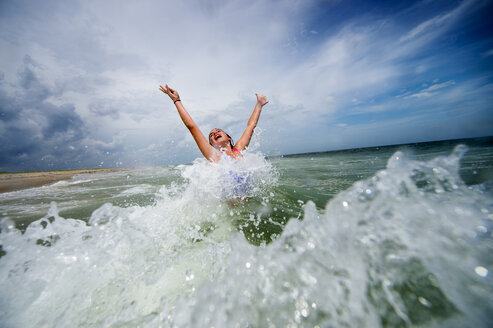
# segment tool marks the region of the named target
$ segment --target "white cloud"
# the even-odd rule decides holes
[[[179,91],[185,105],[204,132],[213,127],[224,127],[240,135],[255,103],[255,92],[264,93],[270,100],[259,122],[270,141],[266,150],[292,152],[303,151],[292,131],[304,132],[311,144],[323,144],[322,126],[334,126],[333,119],[347,113],[380,113],[403,109],[402,98],[424,99],[454,85],[454,81],[433,84],[414,94],[402,93],[400,99],[385,102],[372,100],[402,87],[402,80],[413,74],[423,74],[436,66],[437,59],[425,59],[409,63],[408,59],[420,54],[423,48],[451,28],[471,7],[468,1],[445,13],[441,12],[411,28],[401,26],[391,17],[369,23],[356,17],[345,22],[339,30],[324,31],[325,26],[309,26],[310,14],[314,1],[239,1],[164,1],[127,2],[109,1],[37,2],[26,1],[16,6],[7,6],[0,18],[0,70],[3,74],[2,90],[10,95],[23,93],[19,80],[19,71],[27,54],[38,66],[32,68],[40,84],[51,91],[45,102],[61,108],[65,104],[72,104],[88,130],[83,143],[96,151],[112,151],[112,161],[135,161],[138,153],[144,162],[147,151],[151,165],[167,160],[158,158],[157,152],[160,146],[176,161],[188,161],[199,154],[168,97],[157,90],[160,83],[168,83]],[[178,147],[189,147],[195,151],[182,152]],[[307,42],[316,35],[317,44]]]
[[[451,80],[443,83],[436,83],[416,93],[408,95],[404,97],[405,99],[414,98],[424,98],[438,95],[436,91],[450,86],[455,85],[455,81]]]
[[[474,1],[465,0],[461,4],[452,10],[444,13],[440,13],[437,15],[421,23],[415,27],[411,29],[408,33],[401,37],[400,41],[405,42],[416,39],[423,38],[433,38],[441,34],[443,34],[445,29],[449,28],[474,4]]]
[[[248,107],[239,109],[250,112],[256,101],[254,91],[270,95],[269,88],[278,75],[284,52],[289,52],[289,39],[297,33],[295,21],[300,19],[307,2],[280,1],[195,1],[191,2],[149,1],[144,4],[114,1],[86,1],[63,3],[53,1],[41,4],[29,2],[10,7],[2,16],[0,40],[8,51],[3,53],[0,69],[4,77],[3,90],[20,93],[18,71],[23,65],[22,58],[27,54],[40,66],[32,69],[38,81],[50,90],[48,102],[55,105],[74,104],[76,111],[89,128],[86,143],[98,149],[123,148],[130,150],[138,145],[134,138],[127,137],[140,133],[148,140],[174,139],[185,131],[168,97],[157,90],[160,83],[168,83],[179,90],[187,107],[197,121],[203,123],[204,117],[212,117],[216,122],[211,126],[220,126],[224,123],[233,123],[240,114],[228,112],[228,106],[249,101]],[[17,31],[9,27],[21,25]]]
[[[488,57],[493,55],[493,49],[491,49],[487,51],[482,54],[483,57]]]
[[[441,89],[455,84],[455,81],[451,80],[446,82],[432,85],[423,91],[433,91]]]

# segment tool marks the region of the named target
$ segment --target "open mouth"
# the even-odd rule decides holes
[[[221,130],[217,130],[212,132],[209,134],[209,139],[211,143],[213,142],[217,142],[221,139],[223,138],[222,132]]]

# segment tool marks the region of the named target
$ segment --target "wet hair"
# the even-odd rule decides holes
[[[234,145],[233,138],[223,130],[218,128],[215,128],[210,131],[215,130],[219,130],[225,133],[230,140],[229,143],[230,141],[231,148],[234,148]],[[212,146],[211,140],[210,142],[210,137],[209,139],[209,142]]]

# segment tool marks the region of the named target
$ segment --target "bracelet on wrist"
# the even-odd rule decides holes
[[[174,101],[174,104],[179,101],[180,101],[182,100],[178,99]]]

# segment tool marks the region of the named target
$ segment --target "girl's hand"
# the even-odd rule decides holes
[[[257,103],[261,106],[263,106],[268,103],[267,99],[264,95],[260,95],[256,94],[257,99]]]
[[[166,84],[164,88],[161,84],[159,89],[164,93],[168,95],[171,99],[171,100],[175,102],[176,101],[180,99],[178,92],[176,90],[172,89]]]

